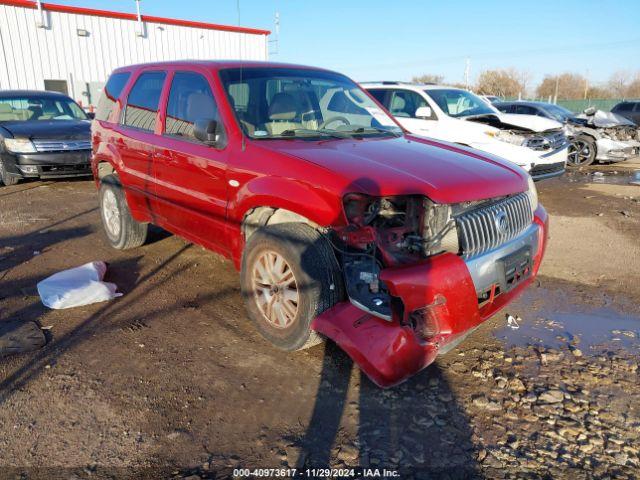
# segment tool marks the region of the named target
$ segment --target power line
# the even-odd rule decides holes
[[[560,47],[554,46],[532,49],[514,50],[499,52],[481,53],[443,57],[439,57],[407,62],[397,62],[384,64],[356,66],[350,65],[348,68],[352,70],[376,68],[392,68],[422,66],[426,64],[433,65],[439,65],[451,63],[455,63],[468,58],[478,59],[503,58],[516,56],[546,54],[544,55],[565,53],[574,51],[589,50],[601,50],[626,46],[640,46],[640,38],[630,40],[624,40],[613,42],[589,44],[584,44]]]

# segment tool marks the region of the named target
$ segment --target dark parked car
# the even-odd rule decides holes
[[[547,214],[538,201],[532,178],[519,166],[480,151],[409,135],[363,90],[349,78],[332,71],[274,63],[183,61],[118,68],[106,84],[92,128],[92,164],[106,236],[111,245],[119,250],[143,245],[151,222],[232,259],[238,271],[248,315],[265,338],[284,350],[299,350],[327,336],[343,348],[375,383],[387,387],[405,380],[461,341],[467,333],[499,311],[533,282],[543,257],[547,236]]]
[[[636,125],[640,126],[640,100],[636,100],[634,101],[624,101],[614,106],[610,111],[628,119],[635,123]]]
[[[60,93],[40,91],[1,91],[0,96],[0,185],[13,185],[23,178],[32,177],[46,178],[91,175],[90,162],[91,151],[90,136],[90,118],[77,103],[70,98]]]
[[[563,123],[569,122],[582,124],[586,123],[584,119],[577,118],[575,114],[566,108],[553,104],[543,102],[527,101],[514,101],[512,102],[504,102],[494,103],[494,106],[499,110],[505,113],[535,115],[551,119]]]

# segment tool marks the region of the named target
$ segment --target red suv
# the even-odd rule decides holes
[[[385,387],[399,383],[426,366],[519,294],[534,279],[544,254],[547,234],[547,215],[538,202],[535,186],[527,173],[511,163],[471,149],[411,136],[368,94],[348,77],[326,70],[275,63],[183,61],[132,66],[116,70],[107,82],[92,129],[92,168],[98,186],[103,224],[109,242],[119,250],[143,245],[150,222],[232,259],[238,269],[248,315],[265,338],[284,350],[302,349],[327,336],[339,344],[374,382]]]

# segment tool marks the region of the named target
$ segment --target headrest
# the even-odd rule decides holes
[[[406,104],[405,99],[397,95],[395,95],[391,103],[390,110],[393,111],[403,111],[405,107]]]
[[[298,107],[294,98],[289,94],[281,92],[276,94],[273,98],[269,107],[269,120],[291,120],[295,119],[298,113]]]
[[[197,92],[190,94],[187,100],[187,113],[186,117],[191,122],[202,119],[215,119],[217,115],[217,111],[215,103],[212,97],[204,93]]]

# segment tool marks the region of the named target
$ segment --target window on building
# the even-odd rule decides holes
[[[207,79],[198,73],[178,72],[173,78],[167,106],[167,112],[165,130],[165,134],[191,139],[195,139],[193,132],[194,125],[197,120],[218,120],[218,109]]]
[[[166,76],[165,72],[152,71],[144,73],[139,76],[131,90],[128,97],[124,118],[124,125],[136,128],[150,131],[154,130],[159,104],[160,97]]]

